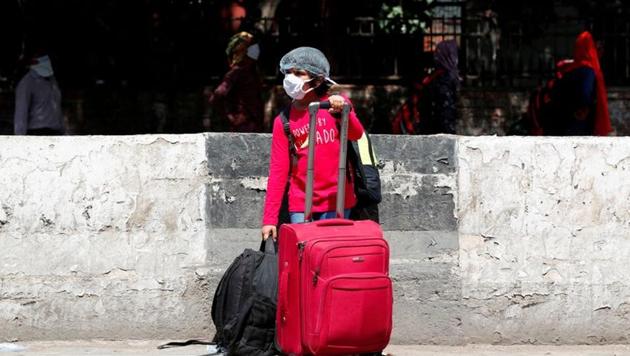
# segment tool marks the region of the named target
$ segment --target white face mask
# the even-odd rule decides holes
[[[299,100],[303,99],[306,94],[315,88],[310,88],[304,92],[303,88],[304,84],[313,80],[312,79],[305,81],[293,74],[287,74],[284,79],[283,84],[284,89],[288,96],[295,100]]]
[[[254,45],[248,47],[247,52],[247,56],[252,59],[256,60],[259,58],[260,52],[260,48],[258,44],[254,44]]]
[[[31,70],[32,69],[38,74],[43,77],[49,77],[53,75],[54,74],[51,63],[50,58],[47,56],[44,56],[37,58],[37,63],[30,66]]]

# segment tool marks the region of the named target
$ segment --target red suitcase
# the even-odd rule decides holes
[[[341,355],[382,351],[388,344],[392,328],[392,284],[388,274],[389,262],[389,247],[383,236],[380,226],[372,221],[354,221],[339,218],[296,224],[283,224],[279,233],[279,284],[276,320],[276,335],[277,345],[283,354],[294,355]],[[310,220],[312,204],[312,177],[314,158],[315,117],[321,103],[313,103],[309,106],[310,118],[309,149],[305,215],[306,221]],[[340,142],[346,142],[349,107],[346,103],[343,110]],[[339,181],[345,182],[346,144],[341,144]],[[337,217],[343,217],[344,185],[338,187],[337,204]]]

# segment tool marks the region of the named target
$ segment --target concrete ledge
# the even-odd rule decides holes
[[[395,284],[395,318],[394,343],[464,344],[469,343],[628,343],[630,286],[627,280],[630,227],[630,138],[517,138],[437,136],[396,137],[375,135],[373,139],[382,167],[384,201],[381,206],[384,230],[391,246],[391,274]],[[211,296],[225,268],[245,247],[257,248],[261,213],[266,188],[269,134],[217,134],[109,137],[0,137],[0,290],[0,339],[155,338],[211,337],[213,331],[210,316]]]
[[[58,339],[102,337],[149,337],[198,333],[209,328],[207,277],[196,272],[207,265],[206,195],[207,174],[206,139],[201,135],[178,136],[92,137],[0,137],[0,259],[0,338]]]
[[[463,303],[468,311],[465,333],[471,342],[522,343],[628,343],[630,321],[630,285],[627,277],[630,270],[626,261],[630,248],[630,138],[480,138],[461,138],[458,146],[459,176],[459,205],[460,261]]]

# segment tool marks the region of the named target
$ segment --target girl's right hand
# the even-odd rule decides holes
[[[275,241],[277,238],[277,229],[275,225],[264,225],[261,230],[262,238],[263,240],[267,240],[267,239],[270,235]]]
[[[333,95],[328,98],[328,100],[330,103],[331,108],[330,106],[329,112],[334,113],[339,113],[342,111],[345,100],[342,96],[338,95]]]

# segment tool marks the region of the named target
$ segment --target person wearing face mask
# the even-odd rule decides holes
[[[61,93],[54,74],[50,59],[47,55],[42,55],[38,56],[34,56],[30,63],[30,69],[19,82],[16,88],[14,122],[14,135],[61,135],[65,134],[65,128],[63,114],[61,106]]]
[[[259,44],[255,43],[253,35],[247,32],[241,32],[231,37],[226,50],[227,57],[230,68],[217,88],[212,92],[208,94],[208,102],[226,119],[228,130],[232,132],[259,132],[262,126],[264,111],[264,104],[261,96],[262,88],[262,79],[257,67],[257,62],[260,52]],[[211,128],[207,118],[203,125],[207,129]]]
[[[348,98],[340,95],[330,95],[329,91],[335,82],[329,78],[330,65],[324,54],[317,49],[310,47],[299,47],[287,53],[280,59],[280,70],[284,75],[283,86],[287,95],[293,100],[287,115],[291,140],[286,134],[282,118],[279,114],[273,122],[272,139],[269,173],[261,232],[263,240],[269,237],[276,239],[280,209],[288,182],[288,209],[291,223],[298,223],[304,220],[309,124],[308,104],[312,102],[329,100],[332,108],[319,110],[317,117],[317,123],[315,155],[317,162],[314,174],[313,201],[312,211],[314,220],[334,218],[336,207],[337,173],[340,144],[339,139],[338,122],[344,102],[351,104]],[[352,108],[349,115],[348,140],[359,140],[365,131]],[[353,177],[350,173],[346,182],[345,210],[347,218],[356,201],[353,186]],[[292,162],[290,155],[297,158]]]

